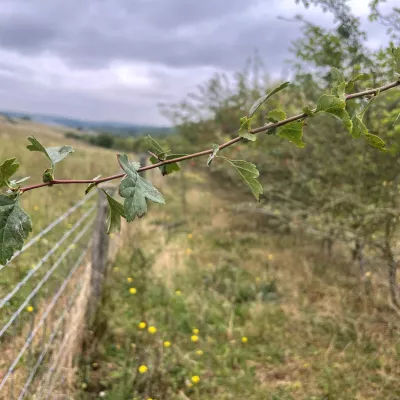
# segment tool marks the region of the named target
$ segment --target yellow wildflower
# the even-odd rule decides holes
[[[147,372],[148,371],[148,367],[145,365],[140,365],[138,369],[139,373],[143,374]]]
[[[129,290],[130,294],[136,294],[137,293],[137,289],[135,287],[131,287]]]
[[[33,312],[34,309],[33,306],[28,306],[26,309],[29,313]]]
[[[198,342],[199,338],[197,335],[192,335],[191,337],[191,341],[194,342]]]
[[[292,385],[293,389],[300,389],[302,386],[301,382],[299,381],[297,381]]]
[[[194,335],[198,335],[199,333],[199,329],[195,328],[193,328],[192,331]]]
[[[127,277],[127,282],[130,283],[134,280],[133,279],[132,277]]]
[[[202,356],[203,354],[203,350],[199,349],[197,351],[196,349],[196,353],[198,356]]]
[[[163,345],[164,345],[165,348],[169,348],[171,346],[171,342],[169,341],[164,341]]]
[[[143,321],[138,324],[139,329],[145,329],[147,325],[145,321],[144,323]]]
[[[187,235],[188,239],[192,239],[193,237],[192,233],[190,233]]]
[[[248,338],[245,336],[244,335],[241,339],[242,343],[247,343],[248,342]]]
[[[149,326],[148,331],[149,333],[154,334],[158,331],[157,330],[155,326]]]
[[[177,296],[181,296],[182,295],[182,291],[180,290],[176,290],[175,293]]]
[[[200,382],[200,377],[197,375],[193,376],[192,376],[191,380],[193,384],[196,384]]]

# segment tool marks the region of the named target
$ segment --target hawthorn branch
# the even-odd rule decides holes
[[[47,186],[66,184],[88,184],[92,183],[97,184],[125,177],[125,173],[118,174],[98,179],[70,180],[53,180],[49,182],[24,187],[20,189],[21,193]],[[213,149],[206,150],[183,156],[163,161],[150,165],[139,168],[137,172],[140,172],[156,168],[168,164],[192,159],[203,156],[209,155],[213,153]],[[309,116],[305,113],[301,113],[285,119],[276,123],[270,123],[260,127],[250,130],[251,135],[267,131],[287,124],[292,122],[304,120]],[[391,89],[400,86],[400,77],[397,81],[390,83],[378,88],[365,90],[363,91],[347,95],[345,99],[346,101],[357,98],[368,96],[375,96],[380,93]],[[219,146],[220,151],[244,139],[239,136],[230,140]]]

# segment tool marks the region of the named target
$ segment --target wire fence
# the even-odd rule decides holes
[[[62,387],[59,380],[60,370],[66,362],[73,364],[71,346],[76,346],[79,328],[85,324],[93,279],[98,273],[93,274],[94,265],[93,256],[99,252],[99,248],[94,248],[94,243],[99,243],[108,250],[108,239],[99,238],[100,234],[105,236],[105,217],[104,196],[100,196],[96,202],[94,191],[71,207],[37,234],[16,253],[9,262],[0,267],[0,287],[6,288],[7,292],[0,291],[0,399],[22,399],[26,398],[45,399],[60,398],[60,392],[54,389]],[[42,241],[51,242],[43,237],[57,236],[52,242],[51,248],[46,250],[34,264],[30,263],[30,256],[25,257],[22,263],[17,261]],[[75,223],[67,224],[68,229],[64,230],[60,224],[70,218],[74,219]],[[21,277],[15,282],[9,277]],[[63,373],[62,380],[65,384],[66,377]],[[100,253],[108,255],[103,249]]]

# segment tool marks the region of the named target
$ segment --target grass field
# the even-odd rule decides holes
[[[349,254],[336,251],[333,260],[321,255],[320,246],[313,238],[277,235],[265,229],[262,219],[232,211],[231,206],[242,199],[234,189],[222,191],[204,170],[198,172],[192,167],[185,167],[185,180],[179,174],[163,178],[158,171],[150,171],[147,177],[165,194],[166,206],[151,204],[147,216],[124,228],[123,245],[114,264],[110,265],[104,299],[93,335],[89,331],[71,398],[84,400],[97,398],[137,400],[186,399],[313,400],[394,400],[400,398],[400,355],[399,316],[387,306],[388,289],[374,272],[360,282],[356,266],[351,264]],[[47,167],[45,158],[26,150],[26,137],[33,134],[49,145],[71,144],[77,151],[57,166],[57,178],[84,178],[116,172],[115,153],[64,140],[62,129],[48,128],[28,122],[13,124],[0,120],[0,160],[16,155],[22,164],[20,177],[30,174],[32,183],[40,182],[42,171]],[[69,185],[40,189],[23,195],[23,206],[32,216],[35,234],[84,196],[84,186]],[[1,272],[0,295],[5,294],[54,243],[59,235],[79,218],[79,213],[31,250],[30,254],[17,259],[18,263]],[[8,315],[32,286],[26,286],[0,319]],[[43,295],[48,296],[63,277],[63,269]]]
[[[115,264],[111,266],[106,295],[96,334],[91,343],[89,354],[82,362],[80,399],[94,399],[101,395],[110,399],[199,399],[321,400],[325,399],[356,400],[374,399],[387,400],[400,398],[400,351],[398,315],[387,307],[387,288],[373,272],[361,283],[356,267],[351,264],[347,253],[330,260],[321,255],[320,245],[309,238],[277,236],[263,229],[260,220],[228,211],[233,202],[238,200],[235,193],[223,192],[210,182],[210,177],[188,169],[184,186],[178,174],[163,180],[162,188],[167,200],[167,206],[154,205],[147,216],[134,224],[125,238],[126,247],[120,253]],[[173,221],[185,223],[174,228]]]

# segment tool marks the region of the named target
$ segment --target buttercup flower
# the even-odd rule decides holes
[[[182,295],[182,291],[180,290],[176,290],[175,293],[177,296],[181,296]]]
[[[138,369],[139,373],[143,374],[147,372],[148,371],[148,367],[145,365],[140,365]]]
[[[134,280],[133,279],[132,277],[127,277],[127,282],[130,283]]]
[[[195,328],[193,328],[192,331],[194,335],[198,335],[199,333],[199,329]]]
[[[203,355],[203,350],[199,349],[197,351],[196,349],[196,354],[199,356]]]
[[[34,309],[33,306],[28,306],[26,309],[29,313],[33,312]]]
[[[152,334],[155,334],[157,331],[156,327],[152,326],[151,325],[148,329],[148,332]]]
[[[137,293],[137,289],[133,287],[132,286],[129,290],[130,294],[136,294]]]
[[[199,338],[197,335],[192,335],[191,337],[191,341],[194,342],[198,342]]]
[[[169,341],[164,341],[163,345],[164,345],[165,348],[169,348],[171,346],[171,342]]]
[[[244,335],[241,339],[242,343],[247,343],[248,342],[248,338],[245,336]]]
[[[138,325],[139,329],[145,329],[147,325],[146,322],[140,322]]]
[[[199,383],[200,381],[200,377],[196,375],[194,376],[192,376],[191,381],[195,384]]]

